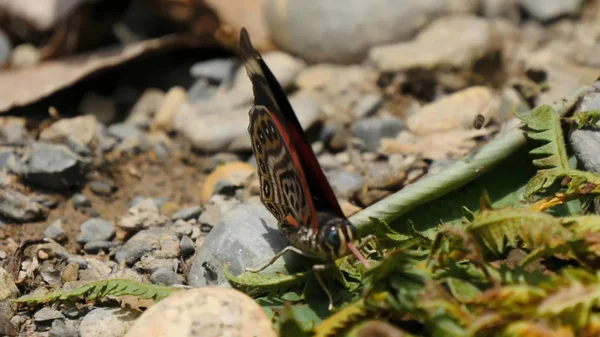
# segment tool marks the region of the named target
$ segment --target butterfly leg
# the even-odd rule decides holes
[[[373,252],[373,250],[368,250],[366,251],[370,254],[375,252],[375,251],[379,253],[382,257],[383,255],[383,251],[376,236],[372,234],[370,234],[362,239],[360,244],[357,247],[358,250],[363,249],[366,245],[372,241],[376,244],[376,248]]]
[[[329,290],[321,277],[319,272],[328,269],[332,267],[333,266],[332,262],[327,264],[318,264],[313,266],[313,270],[315,274],[315,277],[326,294],[328,298],[329,302],[328,310],[329,308],[330,312],[333,308],[333,298],[331,293]]]
[[[253,273],[259,272],[271,265],[288,251],[292,251],[300,255],[305,256],[310,258],[314,258],[316,257],[312,255],[302,251],[299,249],[295,247],[290,245],[285,248],[278,253],[273,256],[270,260],[263,264],[259,267],[255,268],[251,268],[249,267],[245,268],[245,271],[250,272],[255,272]]]

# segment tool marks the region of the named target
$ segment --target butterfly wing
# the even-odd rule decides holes
[[[250,110],[250,122],[248,130],[250,134],[254,154],[256,158],[261,189],[261,200],[267,209],[278,219],[280,224],[289,224],[295,227],[305,224],[310,224],[315,220],[313,214],[314,207],[306,193],[306,180],[298,166],[299,162],[292,143],[291,145],[282,125],[274,118],[272,113],[265,106],[257,105]]]
[[[239,53],[242,58],[248,74],[252,82],[255,100],[255,108],[262,106],[268,111],[269,115],[280,132],[283,140],[289,151],[299,177],[304,194],[307,198],[307,208],[313,215],[310,222],[304,222],[311,225],[316,233],[318,226],[314,210],[322,210],[332,212],[344,218],[344,216],[336,197],[323,172],[296,116],[283,90],[270,70],[257,51],[253,48],[246,30],[242,28],[240,39]]]

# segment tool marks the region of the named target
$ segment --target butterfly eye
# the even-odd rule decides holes
[[[332,227],[329,233],[327,238],[327,242],[331,245],[337,250],[340,244],[340,239],[339,234],[335,226],[333,227]]]

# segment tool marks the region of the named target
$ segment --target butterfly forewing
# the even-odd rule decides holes
[[[311,222],[305,224],[312,225],[314,231],[318,231],[318,225],[315,214],[317,209],[332,212],[344,217],[338,202],[305,136],[302,128],[283,90],[259,54],[253,48],[245,29],[242,29],[239,52],[244,62],[248,75],[252,81],[256,107],[265,107],[280,132],[288,148],[300,180],[304,195],[307,199],[308,208],[311,212]]]
[[[287,142],[283,127],[264,106],[254,106],[250,112],[250,122],[248,130],[250,134],[253,150],[256,160],[261,189],[261,200],[267,209],[282,223],[288,223],[295,226],[312,224],[313,218],[308,199],[303,186],[303,178],[298,168],[297,159],[293,159],[293,152],[289,149],[294,147]]]

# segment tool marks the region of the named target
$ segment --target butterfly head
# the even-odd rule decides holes
[[[318,235],[318,242],[322,249],[330,256],[335,258],[344,256],[351,252],[349,248],[353,241],[358,238],[358,235],[356,229],[347,219],[338,217],[332,217],[332,218],[322,223],[321,223]]]

